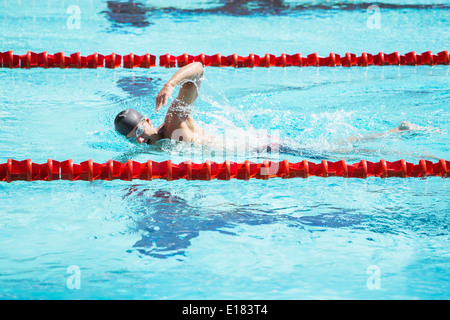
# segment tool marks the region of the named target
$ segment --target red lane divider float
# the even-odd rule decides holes
[[[104,67],[113,69],[122,67],[125,68],[148,68],[156,66],[156,56],[147,53],[141,56],[131,53],[128,55],[123,56],[113,53],[109,55],[104,55],[96,53],[86,56],[81,56],[80,52],[74,53],[68,56],[63,52],[53,54],[49,54],[45,51],[41,53],[36,53],[28,51],[23,55],[15,55],[11,50],[6,52],[0,53],[0,67],[7,68],[26,68],[26,69],[38,67],[43,68],[76,68],[80,69],[85,68],[97,68]]]
[[[375,55],[363,52],[359,57],[352,53],[347,53],[343,56],[333,53],[326,57],[320,57],[316,52],[305,56],[300,53],[290,55],[282,53],[279,57],[268,53],[262,56],[251,53],[247,56],[240,56],[235,53],[226,57],[219,53],[212,55],[201,54],[196,56],[185,54],[178,56],[167,54],[159,56],[159,66],[168,68],[175,67],[181,67],[192,62],[200,62],[205,66],[245,68],[264,67],[287,67],[291,66],[304,67],[314,66],[319,67],[325,66],[330,67],[341,66],[345,67],[358,66],[365,67],[373,65],[381,66],[388,65],[449,65],[450,57],[449,52],[446,50],[434,55],[430,50],[417,55],[414,51],[401,55],[397,51],[389,54],[381,52]],[[0,52],[0,67],[7,68],[32,68],[36,67],[47,68],[98,68],[102,67],[109,68],[145,68],[156,67],[156,56],[148,53],[141,55],[130,54],[122,56],[114,53],[107,55],[96,53],[86,56],[81,56],[80,52],[67,55],[63,52],[52,54],[46,52],[36,53],[29,51],[22,55],[15,55],[12,50],[5,52]]]
[[[442,159],[435,163],[421,159],[418,164],[409,163],[404,160],[392,162],[381,160],[375,163],[364,160],[353,164],[347,164],[345,160],[334,162],[323,160],[319,163],[313,163],[306,160],[296,163],[291,163],[286,160],[278,162],[264,161],[260,163],[256,163],[246,160],[241,163],[232,162],[227,160],[222,163],[207,161],[203,163],[193,163],[189,160],[174,165],[171,160],[156,162],[151,160],[141,163],[129,160],[125,163],[110,160],[105,163],[96,163],[90,160],[75,164],[71,159],[61,162],[50,159],[45,163],[41,164],[34,163],[29,159],[21,161],[7,159],[6,163],[0,164],[0,181],[12,182],[18,180],[28,181],[43,180],[47,181],[60,180],[68,180],[72,181],[81,180],[89,181],[98,180],[131,180],[135,179],[146,180],[158,179],[173,180],[181,179],[192,180],[209,180],[216,179],[220,180],[241,179],[246,180],[254,178],[258,179],[281,178],[306,178],[310,176],[327,177],[336,176],[348,178],[357,178],[378,177],[382,178],[395,177],[420,177],[435,176],[448,177],[450,173],[450,162]]]

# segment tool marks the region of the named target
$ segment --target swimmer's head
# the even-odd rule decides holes
[[[116,117],[114,121],[115,128],[118,132],[126,137],[130,142],[145,143],[152,144],[159,139],[158,131],[153,127],[151,122],[149,118],[145,117],[137,111],[133,109],[127,109],[120,112]]]
[[[127,136],[135,127],[137,125],[144,119],[144,116],[137,111],[133,109],[128,109],[121,111],[116,117],[114,121],[115,129],[121,134],[125,136]]]

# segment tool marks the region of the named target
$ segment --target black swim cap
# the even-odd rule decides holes
[[[114,121],[115,129],[120,133],[125,136],[129,134],[134,128],[135,126],[141,122],[144,118],[144,116],[137,111],[133,109],[127,109],[122,111],[116,116],[116,117]]]

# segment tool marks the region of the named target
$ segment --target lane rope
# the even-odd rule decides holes
[[[171,181],[180,179],[193,180],[224,180],[239,179],[246,180],[253,179],[286,178],[330,177],[335,176],[347,178],[361,178],[376,177],[380,178],[399,177],[419,177],[424,178],[430,176],[448,177],[450,173],[450,162],[442,159],[435,163],[421,159],[418,164],[409,163],[403,159],[392,162],[381,160],[377,162],[370,162],[365,160],[352,164],[347,164],[345,160],[334,162],[323,160],[319,163],[315,163],[305,160],[295,163],[291,163],[286,160],[275,162],[266,160],[261,163],[255,163],[248,160],[239,163],[226,160],[222,163],[214,162],[208,160],[203,163],[194,163],[188,160],[175,165],[170,159],[159,163],[151,160],[142,163],[130,160],[124,163],[111,160],[105,163],[97,163],[89,160],[76,164],[70,159],[62,162],[50,159],[41,164],[33,163],[31,159],[21,160],[7,159],[6,163],[0,163],[0,181],[10,182],[19,180],[26,181],[33,181],[40,180],[44,181],[63,180],[75,181],[80,180],[88,181],[101,180],[126,180],[130,181],[136,179],[144,180],[163,179]]]
[[[315,53],[304,56],[300,53],[290,55],[283,53],[279,56],[267,53],[262,56],[251,53],[247,56],[240,56],[235,53],[227,56],[218,53],[214,55],[206,55],[202,53],[195,56],[185,53],[176,57],[168,53],[158,57],[159,66],[168,68],[180,67],[193,62],[200,62],[206,67],[232,67],[236,68],[273,67],[335,67],[340,66],[344,67],[361,66],[359,67],[394,65],[400,66],[439,65],[449,65],[450,57],[448,50],[444,50],[434,55],[430,50],[419,54],[412,51],[402,55],[397,51],[389,54],[383,53],[371,54],[364,52],[359,56],[348,52],[343,55],[331,53],[326,57],[322,57]],[[124,67],[129,69],[138,68],[149,68],[157,66],[157,57],[148,53],[139,56],[133,53],[124,56],[114,53],[107,55],[100,54],[96,52],[87,56],[83,56],[78,52],[66,55],[63,51],[49,55],[46,51],[39,53],[29,51],[25,54],[19,55],[10,50],[5,52],[0,52],[0,67],[7,68],[22,68],[26,69],[35,68],[73,68],[82,69],[87,68],[94,69],[103,67],[112,69]]]

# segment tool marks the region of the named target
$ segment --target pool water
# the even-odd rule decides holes
[[[0,299],[448,299],[450,290],[449,222],[450,200],[447,180],[439,177],[418,178],[356,179],[311,177],[292,179],[209,181],[52,181],[0,183]],[[10,158],[45,163],[47,159],[104,162],[109,160],[162,161],[169,159],[176,163],[191,159],[196,162],[233,160],[261,162],[265,158],[294,162],[345,159],[350,162],[404,159],[408,162],[450,160],[449,66],[389,66],[360,68],[207,68],[193,116],[207,131],[232,145],[224,151],[164,141],[155,146],[134,146],[118,135],[113,129],[114,116],[124,108],[134,108],[149,116],[156,126],[162,123],[166,109],[154,114],[155,96],[177,68],[123,69],[0,69],[0,164]],[[441,51],[449,49],[449,3],[434,1],[377,2],[381,9],[380,29],[368,29],[366,22],[370,15],[364,2],[256,1],[247,2],[209,1],[133,1],[133,6],[127,1],[20,1],[0,0],[1,51],[63,52],[137,54],[220,54],[311,53],[374,53]],[[290,151],[262,154],[256,150],[275,136]],[[81,12],[80,29],[68,29],[68,6],[77,5]],[[418,126],[416,130],[399,133],[387,132],[406,120]],[[73,270],[79,270],[77,285],[73,286]],[[376,139],[363,138],[380,133]],[[348,137],[361,138],[350,143]]]

